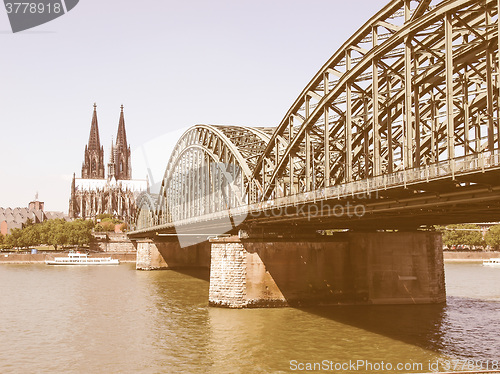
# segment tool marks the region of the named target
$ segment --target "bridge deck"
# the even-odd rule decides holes
[[[497,219],[500,215],[500,154],[490,155],[486,153],[470,155],[410,170],[403,170],[389,174],[299,194],[281,197],[271,200],[248,205],[130,232],[129,236],[138,237],[158,232],[164,233],[175,232],[175,228],[182,228],[183,232],[209,232],[227,220],[228,216],[245,218],[244,225],[283,225],[289,223],[297,223],[315,228],[377,228],[407,226],[417,226],[425,224],[451,223],[465,219],[475,221],[487,221],[491,217]]]

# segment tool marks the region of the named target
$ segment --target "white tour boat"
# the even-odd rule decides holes
[[[496,266],[500,267],[500,258],[491,258],[487,260],[483,260],[483,266]]]
[[[44,262],[48,265],[108,265],[119,264],[119,259],[113,259],[110,257],[97,257],[93,258],[84,253],[69,253],[67,257],[56,257],[52,260],[47,260]]]

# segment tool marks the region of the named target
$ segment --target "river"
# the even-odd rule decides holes
[[[487,368],[494,369],[494,360],[500,360],[500,268],[486,268],[478,264],[446,264],[447,305],[296,308],[233,310],[208,307],[208,271],[162,271],[150,272],[136,271],[133,264],[104,267],[53,267],[42,265],[0,265],[0,373],[277,373],[300,372],[431,372],[438,364],[440,370],[466,368],[472,362],[452,360],[473,360]]]

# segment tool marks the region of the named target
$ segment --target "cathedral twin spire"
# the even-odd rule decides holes
[[[127,180],[131,179],[131,161],[130,156],[131,152],[130,147],[127,143],[124,117],[122,104],[116,141],[115,145],[111,144],[111,151],[110,160],[108,164],[108,179],[114,178],[117,180]],[[104,150],[100,143],[97,115],[96,104],[94,104],[94,109],[88,145],[86,145],[85,150],[84,160],[82,168],[82,179],[104,179]]]
[[[82,167],[82,178],[87,179],[104,179],[104,151],[100,143],[98,124],[96,108],[96,104],[94,102],[94,110],[92,119],[88,145],[85,148],[84,161]]]

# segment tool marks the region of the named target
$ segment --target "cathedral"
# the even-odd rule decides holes
[[[138,194],[148,190],[148,180],[132,180],[131,155],[130,147],[127,142],[123,109],[122,104],[119,121],[116,142],[111,144],[110,157],[107,166],[107,177],[105,176],[104,149],[100,142],[96,104],[94,104],[89,140],[84,152],[84,159],[81,171],[81,179],[74,174],[71,187],[71,195],[69,205],[69,217],[74,218],[94,219],[98,214],[110,214],[117,218],[126,222],[131,222],[135,216],[136,210],[135,200]]]

